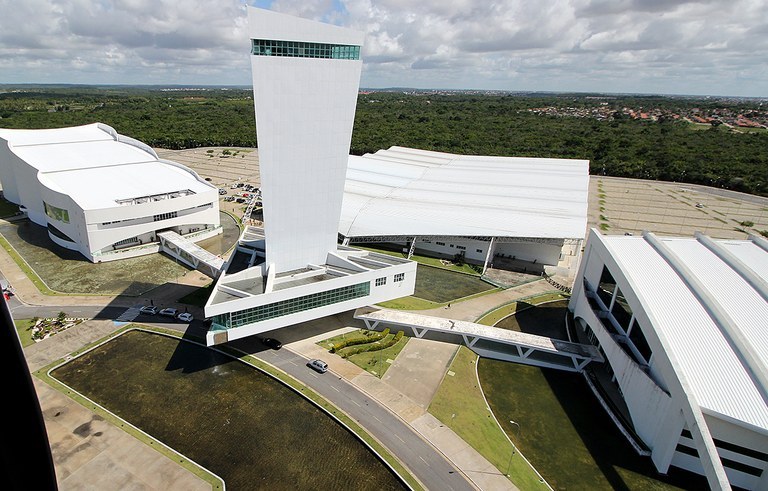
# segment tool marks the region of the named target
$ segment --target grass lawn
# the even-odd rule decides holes
[[[14,319],[14,323],[20,339],[22,347],[26,347],[31,345],[36,342],[32,339],[32,332],[30,328],[30,323],[31,319]]]
[[[409,338],[404,335],[399,342],[392,346],[381,350],[361,353],[349,356],[347,359],[359,367],[380,378],[383,376],[391,365],[387,360],[394,361],[404,347],[407,343]],[[316,343],[319,346],[325,349],[329,349],[334,344],[343,340],[358,339],[362,339],[366,338],[364,330],[358,330],[351,333],[336,336]],[[390,341],[396,333],[395,331],[385,337],[382,342]],[[339,354],[343,354],[343,349]]]
[[[5,218],[13,216],[19,211],[19,206],[4,199],[0,197],[0,218]]]
[[[476,322],[485,325],[494,326],[502,319],[523,310],[531,307],[535,305],[554,300],[568,299],[570,297],[559,292],[552,292],[508,303],[485,314],[479,318]]]
[[[452,271],[459,272],[478,276],[481,274],[471,266],[465,263],[460,265],[449,261],[431,257],[414,254],[410,259],[422,264]],[[360,244],[351,244],[351,247],[372,251],[396,257],[404,258],[407,256],[401,252],[394,251],[359,245]]]
[[[479,377],[488,402],[507,433],[515,438],[524,454],[554,489],[625,490],[662,490],[677,489],[675,485],[688,489],[707,489],[706,481],[698,476],[671,467],[667,477],[657,475],[650,459],[638,456],[609,418],[579,374],[487,359],[481,359],[478,369]],[[510,424],[509,419],[517,422],[519,427]]]
[[[486,405],[479,385],[475,368],[478,358],[471,350],[463,346],[459,350],[429,407],[429,412],[450,428],[460,437],[486,458],[503,474],[509,473],[511,481],[523,491],[547,489],[535,471],[517,451],[513,456],[513,448]]]

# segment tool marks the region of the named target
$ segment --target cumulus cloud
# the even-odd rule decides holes
[[[501,0],[490,2],[465,0],[255,0],[256,5],[291,14],[355,28],[365,32],[363,86],[376,87],[398,86],[532,90],[700,93],[768,96],[768,84],[763,52],[768,48],[768,12],[762,0]],[[49,82],[246,84],[250,83],[245,5],[241,0],[24,0],[0,0],[0,82]]]

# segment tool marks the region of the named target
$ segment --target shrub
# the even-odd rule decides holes
[[[334,344],[330,350],[331,353],[335,353],[344,348],[349,346],[353,346],[363,344],[371,343],[379,340],[385,338],[389,334],[390,330],[388,327],[381,332],[371,334],[366,337],[362,338],[354,338],[346,339]]]

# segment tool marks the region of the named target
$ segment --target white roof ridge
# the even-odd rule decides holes
[[[643,232],[643,238],[669,265],[688,288],[704,309],[707,314],[712,320],[749,376],[764,402],[768,407],[768,364],[760,356],[744,335],[736,322],[716,298],[673,250],[651,232]]]

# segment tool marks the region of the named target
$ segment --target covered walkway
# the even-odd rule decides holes
[[[161,246],[160,250],[168,254],[214,279],[218,277],[224,265],[224,259],[211,253],[200,247],[193,242],[172,231],[165,231],[157,234],[160,241]]]
[[[381,324],[410,328],[415,337],[464,344],[483,357],[575,372],[581,372],[590,361],[604,362],[603,358],[594,346],[570,342],[463,321],[429,316],[394,310],[365,307],[357,310],[353,316],[357,319],[362,320],[369,329],[375,329]]]

